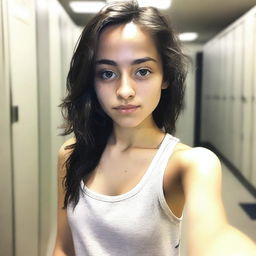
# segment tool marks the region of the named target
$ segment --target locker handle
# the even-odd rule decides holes
[[[18,122],[19,118],[19,107],[17,106],[12,106],[11,109],[11,123],[13,123]]]
[[[245,96],[241,96],[241,100],[243,103],[247,102],[247,100]]]

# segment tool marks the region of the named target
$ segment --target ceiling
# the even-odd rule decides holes
[[[170,9],[163,11],[164,14],[167,15],[173,24],[176,31],[180,33],[183,32],[198,32],[199,36],[196,43],[204,43],[207,41],[219,32],[246,12],[256,4],[256,0],[172,0],[172,4]],[[59,1],[67,12],[71,18],[76,24],[83,27],[92,16],[88,14],[77,14],[73,12],[69,6],[69,2],[72,0],[59,0]]]

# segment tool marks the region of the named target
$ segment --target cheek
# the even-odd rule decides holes
[[[95,92],[97,97],[99,101],[102,101],[102,97],[104,94],[104,90],[102,86],[96,84],[94,90],[95,88]]]
[[[107,106],[108,101],[110,98],[109,93],[104,86],[96,85],[95,88],[95,92],[98,100],[102,108],[105,109],[106,104]]]
[[[146,97],[149,102],[149,104],[159,100],[161,95],[161,84],[159,79],[156,79],[152,81],[144,86],[140,93],[142,96]],[[153,102],[150,102],[151,101]]]

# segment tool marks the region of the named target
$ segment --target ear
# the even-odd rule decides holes
[[[162,83],[161,89],[167,89],[168,87],[168,83],[166,81]]]

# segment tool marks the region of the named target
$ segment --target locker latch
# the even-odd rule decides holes
[[[18,106],[12,106],[11,109],[11,123],[13,123],[18,122],[19,118],[19,110]]]

